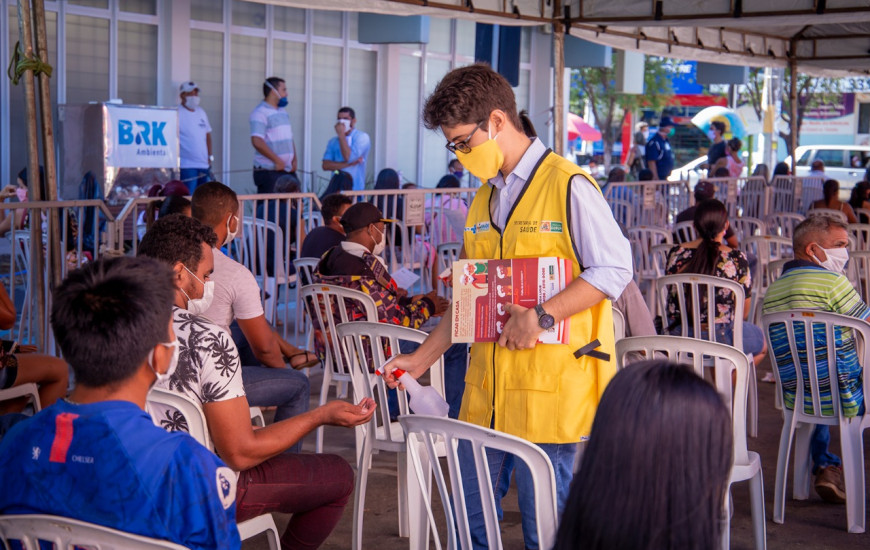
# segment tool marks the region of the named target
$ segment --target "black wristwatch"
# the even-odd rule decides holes
[[[543,308],[541,304],[539,304],[534,307],[534,309],[538,316],[538,323],[539,327],[545,330],[552,328],[555,324],[555,320],[553,316],[547,313]]]

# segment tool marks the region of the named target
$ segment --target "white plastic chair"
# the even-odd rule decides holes
[[[806,218],[803,215],[795,212],[774,212],[768,216],[767,221],[768,229],[770,234],[791,239],[794,233],[794,228]]]
[[[849,533],[863,533],[865,529],[865,485],[863,439],[863,431],[868,425],[868,415],[845,417],[842,413],[839,388],[828,387],[833,413],[828,415],[822,413],[820,393],[823,381],[839,380],[836,361],[828,361],[827,370],[819,374],[817,363],[820,351],[817,346],[812,353],[807,353],[806,343],[799,349],[795,336],[795,327],[802,326],[805,335],[811,335],[815,326],[823,326],[825,333],[825,358],[836,357],[834,327],[851,329],[856,341],[860,364],[866,368],[870,363],[870,328],[865,321],[851,317],[820,311],[793,310],[784,312],[771,313],[763,315],[763,325],[774,366],[787,359],[778,355],[770,337],[771,326],[784,325],[790,357],[799,357],[802,363],[806,360],[806,368],[796,368],[795,408],[782,407],[783,422],[777,463],[773,521],[783,524],[787,483],[786,479],[792,444],[795,448],[793,500],[806,500],[809,496],[811,481],[810,439],[816,424],[839,426],[844,480],[846,488],[846,503],[847,525]],[[865,373],[862,380],[864,396],[870,395],[870,381]],[[778,389],[782,388],[779,367],[773,369]],[[806,397],[810,400],[813,413],[807,413],[805,409]]]
[[[694,226],[694,221],[687,221],[683,222],[675,223],[674,230],[676,237],[676,243],[684,243],[692,241],[698,238],[697,232]]]
[[[26,550],[39,550],[46,547],[61,550],[77,548],[86,548],[90,550],[140,550],[163,549],[186,550],[184,546],[168,541],[132,534],[95,524],[74,519],[42,514],[29,514],[25,515],[8,515],[0,516],[0,539],[10,548],[20,547]],[[41,544],[41,540],[49,545]]]
[[[751,508],[755,546],[759,550],[766,549],[766,532],[763,481],[760,454],[748,450],[746,434],[746,407],[749,375],[752,371],[750,359],[741,350],[729,345],[712,342],[700,342],[694,339],[672,336],[643,336],[625,338],[616,342],[616,357],[617,369],[626,368],[626,358],[642,352],[648,359],[660,354],[666,355],[671,362],[691,364],[698,375],[704,377],[704,366],[712,361],[714,366],[714,384],[731,411],[733,435],[733,460],[729,484],[750,480]],[[723,529],[722,550],[730,549],[730,514],[726,512],[727,528]],[[736,373],[734,386],[732,389],[732,373]],[[730,488],[725,499],[730,499]]]
[[[624,316],[622,312],[615,307],[612,308],[613,316],[613,320],[615,339],[617,342],[621,339],[626,337],[626,321]]]
[[[372,298],[363,292],[328,284],[314,284],[301,287],[300,295],[316,335],[320,333],[325,350],[325,356],[322,360],[324,372],[318,405],[326,404],[330,386],[336,385],[337,398],[347,395],[347,384],[352,382],[351,365],[347,365],[347,358],[342,348],[336,328],[337,325],[351,321],[378,321],[377,309]],[[324,428],[321,426],[316,429],[316,453],[322,453]],[[362,317],[354,318],[355,312]]]
[[[266,320],[270,323],[274,322],[277,316],[278,294],[281,287],[286,286],[297,281],[295,275],[291,276],[287,274],[285,262],[285,243],[283,230],[276,223],[255,218],[243,220],[243,234],[244,240],[243,263],[254,275],[261,288]],[[271,241],[273,254],[272,258],[268,258],[268,246]],[[268,274],[268,265],[273,265],[272,275]]]
[[[460,242],[440,243],[437,248],[436,265],[437,274],[442,273],[445,269],[452,268],[454,262],[458,260],[463,244]],[[439,288],[442,290],[441,295],[446,297],[447,299],[452,300],[452,286],[448,286],[439,280]]]
[[[297,280],[301,286],[314,283],[314,272],[320,260],[319,258],[312,258],[304,257],[294,259],[293,262],[296,271]],[[306,349],[313,349],[314,344],[312,324],[304,312],[304,308],[296,307],[296,313],[297,333],[305,332]],[[306,376],[310,375],[312,369],[304,369]],[[296,300],[298,305],[300,301],[299,292],[297,291]]]
[[[214,452],[214,445],[200,404],[183,394],[159,388],[152,388],[147,396],[146,409],[154,424],[168,431],[185,431],[210,451]],[[273,517],[267,513],[236,524],[242,541],[262,533],[266,533],[270,550],[280,550],[280,538]],[[250,407],[249,410],[253,424],[261,427],[265,425],[261,410],[257,407]]]
[[[851,250],[856,251],[866,251],[870,250],[870,224],[847,224],[847,232],[854,241],[852,243]]]
[[[669,251],[673,248],[674,244],[658,244],[651,247],[650,255],[653,257],[653,265],[657,274],[657,278],[665,275]]]
[[[730,222],[738,239],[738,242],[742,242],[747,238],[752,236],[765,235],[768,233],[767,223],[762,220],[754,217],[745,216],[743,217],[736,217],[730,220]]]
[[[22,397],[27,397],[33,408],[34,413],[41,410],[41,404],[38,392],[38,387],[36,383],[27,383],[11,387],[6,389],[0,390],[0,401],[3,401],[15,399]]]
[[[627,229],[632,251],[635,274],[635,280],[639,287],[646,290],[646,298],[647,306],[654,317],[656,313],[655,303],[654,281],[662,275],[652,253],[652,247],[662,244],[670,244],[672,240],[671,232],[664,228],[649,226],[640,226]]]
[[[716,330],[707,330],[707,325],[702,326],[700,321],[701,315],[701,296],[705,296],[707,320],[715,320],[717,309],[714,297],[724,291],[732,293],[734,301],[733,318],[733,338],[732,345],[739,350],[743,350],[743,325],[745,302],[745,296],[743,286],[731,280],[713,276],[692,274],[665,275],[656,281],[657,289],[660,299],[661,311],[667,312],[667,301],[669,288],[675,285],[678,306],[681,317],[681,336],[688,337],[691,332],[694,338],[716,342]],[[754,362],[750,359],[750,373],[748,385],[748,403],[747,408],[748,432],[751,437],[757,437],[758,408],[757,399],[757,382]],[[691,317],[691,328],[686,321],[686,315],[688,303],[687,296],[691,299],[692,312]],[[706,330],[707,334],[705,338],[702,329]]]
[[[756,258],[755,268],[752,272],[752,291],[749,320],[755,323],[760,322],[761,305],[767,289],[774,280],[770,272],[770,265],[772,261],[791,258],[793,254],[792,238],[765,235],[749,237],[741,242],[741,248],[747,256]]]
[[[854,286],[865,303],[870,299],[870,251],[855,251],[850,253],[850,257],[847,269],[847,276]]]
[[[557,510],[555,480],[552,465],[547,455],[537,446],[527,441],[508,434],[451,419],[416,415],[402,415],[399,419],[408,440],[408,450],[421,488],[426,488],[430,467],[434,474],[446,519],[447,549],[471,548],[471,538],[461,474],[458,461],[458,444],[460,440],[468,441],[474,455],[487,539],[490,548],[503,548],[490,474],[486,458],[486,449],[494,449],[510,453],[527,464],[533,480],[535,509],[539,548],[553,548],[557,531]],[[435,536],[435,547],[440,550],[442,546],[433,515],[430,498],[425,500],[427,514]],[[442,439],[445,443],[449,482],[449,488],[443,471],[436,446]],[[421,447],[425,448],[425,458]]]
[[[381,451],[397,453],[399,513],[399,536],[410,536],[411,548],[428,548],[428,526],[425,520],[422,500],[423,496],[415,482],[411,480],[405,438],[399,423],[391,420],[387,400],[387,387],[382,378],[371,373],[398,352],[401,341],[421,343],[428,337],[426,333],[406,327],[375,322],[356,321],[339,325],[335,328],[347,354],[353,360],[352,377],[356,402],[365,397],[373,398],[379,405],[376,413],[363,429],[357,429],[357,473],[354,506],[354,529],[352,535],[352,549],[362,548],[363,518],[368,474],[372,454]],[[441,396],[445,397],[443,356],[429,370],[431,384]],[[399,414],[409,414],[407,392],[399,391]],[[390,350],[389,354],[385,352],[385,347]]]
[[[839,210],[827,208],[810,208],[807,212],[807,217],[814,216],[825,216],[839,221],[844,224],[848,224],[848,219],[845,213]]]
[[[313,275],[316,267],[320,260],[320,258],[309,257],[295,258],[293,262],[297,275],[297,279],[304,285],[314,283]]]
[[[860,223],[862,219],[870,220],[870,209],[860,208],[853,208],[856,217]]]

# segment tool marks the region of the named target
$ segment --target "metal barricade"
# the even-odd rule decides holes
[[[770,213],[781,212],[795,212],[805,215],[813,202],[823,198],[822,188],[824,179],[820,177],[806,177],[777,175],[771,183],[772,191]]]

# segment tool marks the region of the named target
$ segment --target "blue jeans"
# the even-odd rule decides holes
[[[464,380],[467,368],[468,344],[452,344],[444,354],[445,398],[449,405],[448,418],[457,419],[461,405],[465,384]],[[388,392],[388,404],[391,415],[395,417],[399,414],[397,393],[395,389]],[[416,342],[406,341],[400,341],[400,353],[405,354],[414,352],[419,346]]]
[[[819,424],[815,426],[810,442],[810,451],[813,463],[813,474],[817,474],[819,470],[828,466],[840,466],[841,462],[839,457],[828,451],[830,440],[830,432],[829,425]]]
[[[539,548],[538,542],[532,477],[527,465],[512,454],[488,449],[486,453],[496,505],[496,509],[499,520],[503,519],[502,499],[509,489],[511,474],[515,469],[519,506],[521,514],[525,549],[535,550]],[[477,550],[486,550],[489,546],[486,539],[485,523],[473,455],[468,441],[459,441],[458,454],[467,512],[473,548]],[[568,497],[573,474],[576,444],[537,444],[549,457],[554,469],[557,494],[558,515],[562,514]]]
[[[273,406],[277,407],[274,420],[276,422],[299,415],[309,410],[310,384],[308,378],[302,373],[291,368],[275,368],[260,366],[243,366],[242,371],[243,382],[249,405],[258,407]],[[287,450],[296,453],[301,451],[302,442],[301,440]]]
[[[210,169],[186,168],[180,168],[180,178],[183,183],[185,183],[192,194],[197,186],[215,179],[211,174]]]

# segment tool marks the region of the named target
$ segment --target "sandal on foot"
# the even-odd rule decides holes
[[[320,363],[320,361],[315,354],[308,351],[301,351],[290,356],[286,356],[285,360],[293,369],[300,370],[313,367]],[[300,357],[300,356],[305,358],[305,360],[298,363],[294,363],[294,359]],[[309,357],[313,357],[313,359],[308,359]]]

